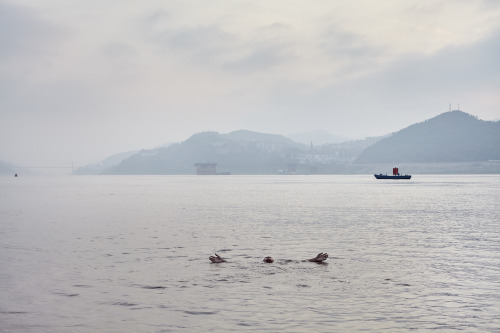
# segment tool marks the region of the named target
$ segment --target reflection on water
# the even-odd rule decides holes
[[[157,332],[256,331],[317,332],[434,330],[451,331],[457,330],[491,332],[500,330],[500,239],[498,197],[500,193],[500,176],[421,176],[406,182],[378,181],[368,176],[125,176],[83,176],[79,177],[46,177],[0,178],[0,331],[31,332]],[[325,265],[304,261],[320,252],[328,252],[330,256]],[[207,258],[217,251],[228,263],[212,264]],[[261,261],[268,254],[276,260],[272,265]]]

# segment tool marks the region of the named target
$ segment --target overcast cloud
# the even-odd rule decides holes
[[[412,1],[387,0],[375,1],[310,1],[302,0],[270,1],[173,0],[169,1],[26,0],[0,1],[0,159],[24,166],[87,164],[119,152],[156,146],[168,142],[183,141],[196,132],[212,130],[224,133],[240,129],[271,133],[286,134],[319,129],[354,138],[387,134],[447,111],[449,103],[484,120],[500,119],[500,1]]]

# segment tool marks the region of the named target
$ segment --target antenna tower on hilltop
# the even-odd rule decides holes
[[[460,111],[460,105],[461,104],[457,103],[457,107],[456,111]],[[449,106],[449,110],[451,113],[452,109],[452,106],[450,102]]]

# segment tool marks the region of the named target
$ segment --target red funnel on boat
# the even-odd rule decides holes
[[[393,169],[393,175],[398,175],[399,173],[399,171],[397,167],[396,167],[394,168]]]

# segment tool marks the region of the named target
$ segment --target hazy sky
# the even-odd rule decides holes
[[[485,120],[500,119],[500,1],[492,0],[414,0],[348,0],[286,0],[280,1],[208,0],[0,0],[0,159],[24,166],[87,164],[119,152],[157,146],[164,143],[183,141],[196,132],[211,130],[223,133],[243,129],[269,133],[286,134],[322,129],[337,135],[356,137],[383,135],[435,116],[460,103],[460,109]]]

